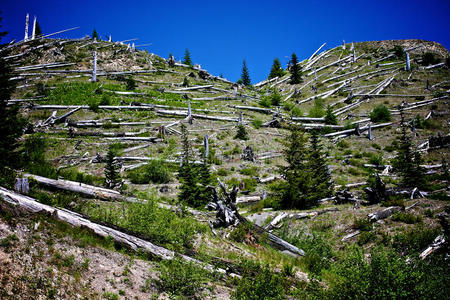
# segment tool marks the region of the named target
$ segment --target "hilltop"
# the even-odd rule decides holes
[[[290,73],[249,86],[243,86],[209,73],[198,65],[191,66],[119,43],[84,38],[75,40],[57,39],[40,39],[12,46],[7,58],[15,70],[14,79],[18,84],[9,104],[18,104],[30,124],[22,137],[25,162],[17,177],[30,179],[29,197],[48,206],[42,214],[31,213],[7,203],[19,201],[21,195],[0,190],[7,200],[1,201],[0,234],[0,260],[7,268],[0,272],[2,298],[37,298],[132,298],[167,297],[178,293],[204,298],[226,298],[245,295],[290,295],[294,297],[361,297],[383,292],[376,285],[397,291],[407,280],[416,286],[405,297],[446,294],[444,258],[448,244],[440,243],[440,249],[421,260],[419,256],[442,232],[448,219],[448,172],[449,150],[448,96],[450,91],[449,52],[439,43],[420,40],[394,40],[350,43],[320,51],[301,61],[302,83],[290,84]],[[309,210],[280,210],[275,191],[281,179],[280,166],[287,165],[283,152],[291,124],[301,125],[308,138],[313,129],[319,131],[336,193]],[[194,161],[201,161],[205,151],[205,134],[209,145],[208,159],[214,185],[219,178],[228,188],[238,186],[237,203],[239,214],[265,229],[262,233],[250,225],[240,225],[212,231],[209,226],[216,216],[200,207],[194,209],[176,200],[181,188],[177,175],[183,155],[180,123],[186,124]],[[402,134],[401,116],[415,147],[422,155],[429,182],[426,189],[404,188],[405,192],[381,203],[367,205],[363,187],[370,186],[369,175],[378,172],[388,188],[400,186],[401,176],[393,167]],[[113,148],[124,184],[120,191],[103,190],[108,148]],[[135,240],[104,238],[112,233],[105,226],[156,245],[151,255]],[[284,248],[274,247],[270,233],[305,251],[304,256]],[[244,126],[248,139],[236,138],[238,122]],[[387,209],[390,214],[371,221],[368,215]],[[384,271],[378,269],[392,270],[393,278],[406,278],[396,286]],[[67,183],[63,179],[72,181],[78,192],[61,190]],[[337,118],[335,125],[327,121],[327,110]],[[373,112],[376,107],[383,107],[384,114],[379,118]],[[96,58],[96,82],[92,81],[94,54]],[[410,57],[410,70],[406,70],[405,49]],[[363,291],[358,282],[366,283],[372,289]],[[68,221],[83,226],[74,228],[67,225]],[[352,264],[361,264],[361,269],[351,270]],[[435,279],[429,272],[444,275]],[[345,202],[344,189],[351,194]],[[212,266],[215,273],[204,271]],[[172,260],[174,253],[182,258]]]

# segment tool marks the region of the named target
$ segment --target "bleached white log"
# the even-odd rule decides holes
[[[232,105],[228,104],[227,106],[231,108],[247,110],[254,111],[267,114],[273,114],[274,112],[273,110],[266,108],[254,107],[248,106]]]
[[[59,31],[45,35],[42,36],[42,38],[45,38],[58,34],[70,31],[80,28],[81,27],[74,27],[72,28],[71,28]]]
[[[438,249],[442,247],[445,243],[446,242],[445,239],[444,235],[441,234],[435,238],[432,244],[419,255],[419,258],[423,260],[424,259]]]
[[[439,63],[437,64],[424,67],[425,71],[426,70],[442,66],[446,65],[445,64],[445,62],[441,62],[443,63]]]
[[[278,76],[271,79],[268,79],[260,82],[254,85],[254,87],[261,87],[267,84],[277,80],[280,78]]]
[[[308,59],[308,61],[311,61],[312,58],[327,44],[325,43],[323,43]]]
[[[356,230],[344,236],[341,240],[341,241],[345,241],[355,236],[360,234],[361,232],[360,230]]]
[[[25,28],[24,41],[27,41],[28,39],[29,22],[29,15],[27,12],[26,17]]]
[[[203,89],[207,89],[213,87],[213,85],[206,85],[202,86],[196,86],[192,87],[180,88],[176,89],[176,91],[185,91],[192,90]]]
[[[32,35],[31,40],[34,40],[36,36],[35,37],[36,31],[36,23],[37,21],[36,16],[34,16],[33,25],[32,31]]]
[[[318,72],[322,70],[337,64],[345,61],[351,58],[352,56],[353,55],[348,55],[350,56],[347,56],[341,59],[338,59],[338,60],[327,65],[323,66],[316,70],[316,72]],[[311,76],[314,72],[315,71],[312,71],[308,73],[307,76]]]
[[[379,211],[369,214],[368,215],[369,220],[373,222],[390,217],[392,215],[400,211],[401,211],[402,207],[398,206],[392,206]]]
[[[34,213],[43,212],[48,215],[60,220],[68,223],[72,226],[85,228],[104,238],[110,237],[116,242],[134,251],[141,250],[151,255],[167,260],[171,260],[179,257],[184,260],[211,272],[217,272],[223,274],[228,274],[224,269],[218,268],[211,265],[190,257],[156,245],[150,242],[103,225],[95,223],[83,217],[79,214],[66,209],[58,209],[38,202],[33,198],[15,193],[4,188],[0,187],[0,191],[1,199],[14,205],[18,205],[28,211]],[[231,272],[230,276],[235,277],[240,276]]]
[[[329,85],[328,84],[327,88],[331,88],[332,87],[343,83],[344,82],[351,82],[358,79],[368,76],[383,72],[390,71],[395,69],[399,69],[396,67],[392,67],[388,68],[379,70],[373,71],[355,76]]]

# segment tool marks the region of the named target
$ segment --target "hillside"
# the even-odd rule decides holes
[[[418,257],[447,228],[449,191],[446,164],[449,160],[449,108],[450,76],[447,50],[438,43],[420,40],[358,42],[320,51],[301,61],[302,83],[290,84],[290,73],[246,87],[211,74],[197,66],[192,67],[122,44],[85,38],[76,40],[42,39],[12,46],[6,59],[14,68],[17,87],[8,104],[21,106],[20,112],[30,123],[21,139],[24,163],[17,178],[29,178],[30,189],[24,203],[35,200],[48,206],[39,214],[19,209],[20,197],[2,189],[0,224],[0,261],[6,267],[0,271],[0,296],[13,299],[59,298],[162,298],[177,295],[222,299],[254,292],[253,296],[282,294],[298,298],[348,297],[381,292],[377,289],[361,292],[355,285],[364,280],[387,280],[376,284],[393,290],[405,288],[391,283],[389,275],[417,285],[405,297],[448,296],[445,280],[449,278],[443,258],[448,252],[446,243],[423,260]],[[309,210],[279,210],[276,188],[282,180],[279,167],[287,165],[283,150],[292,124],[301,125],[308,138],[314,128],[319,131],[336,193]],[[187,127],[193,161],[203,161],[205,134],[209,147],[208,161],[215,186],[218,178],[229,188],[238,186],[237,203],[239,214],[265,229],[264,234],[247,224],[210,230],[215,214],[202,207],[190,208],[179,202],[180,185],[177,174],[183,159],[182,122]],[[402,134],[401,116],[415,149],[421,152],[429,184],[416,191],[411,187],[385,202],[367,205],[364,190],[370,174],[378,171],[388,188],[401,186],[401,175],[393,167]],[[114,149],[115,163],[119,165],[123,186],[119,192],[90,188],[104,186],[108,148]],[[303,256],[283,248],[276,249],[270,233],[305,251]],[[134,240],[108,238],[110,232],[102,227],[91,231],[87,220],[127,234]],[[393,206],[394,215],[371,222],[367,215],[382,210]],[[236,138],[238,123],[244,124],[248,139]],[[372,111],[382,105],[390,118],[378,118]],[[62,179],[73,181],[78,192],[59,189],[66,186]],[[156,245],[154,252],[148,251],[134,237]],[[339,200],[345,188],[353,200],[340,204]],[[249,146],[255,155],[248,161],[242,154]],[[410,71],[405,70],[405,48],[410,57]],[[327,110],[337,117],[335,125],[328,122]],[[94,54],[96,58],[96,81],[92,82]],[[358,272],[349,268],[353,264],[362,264]],[[47,177],[58,182],[44,183]],[[67,221],[83,228],[67,226]],[[174,252],[182,258],[173,260]],[[217,269],[212,274],[204,269]]]

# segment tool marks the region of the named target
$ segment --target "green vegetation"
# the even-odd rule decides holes
[[[396,168],[400,174],[402,178],[402,185],[410,187],[416,187],[423,188],[426,184],[426,178],[424,174],[425,173],[424,168],[420,166],[422,163],[422,159],[421,155],[419,151],[414,151],[412,145],[411,138],[407,135],[406,130],[406,125],[402,116],[402,135],[401,137],[397,155],[394,161],[394,168]]]
[[[22,134],[25,125],[25,121],[19,114],[19,105],[7,106],[7,100],[11,99],[11,96],[15,89],[16,85],[15,81],[9,79],[13,77],[13,69],[4,58],[9,55],[10,51],[4,51],[2,44],[0,48],[2,51],[0,54],[0,150],[2,154],[0,158],[0,184],[12,183],[11,182],[14,178],[14,173],[12,169],[17,168],[19,160],[18,157],[19,139]],[[0,32],[0,38],[6,34],[6,32]]]
[[[204,287],[205,283],[209,281],[210,274],[203,269],[191,262],[187,263],[179,258],[161,262],[160,267],[160,274],[159,278],[156,282],[160,290],[174,296],[195,297]]]
[[[181,128],[182,138],[182,163],[180,166],[178,174],[178,178],[181,184],[178,198],[180,203],[184,203],[195,208],[203,207],[211,200],[212,192],[209,186],[212,185],[212,178],[209,169],[209,163],[205,157],[202,164],[195,164],[192,159],[192,152],[190,143],[188,139],[188,134],[185,126],[183,124]]]
[[[242,84],[245,86],[249,86],[251,85],[251,81],[248,68],[247,67],[245,59],[243,61],[241,76]]]
[[[385,106],[380,104],[380,105],[375,106],[369,116],[372,122],[378,123],[381,122],[387,122],[391,121],[391,114],[388,107]]]
[[[436,56],[434,53],[429,52],[425,52],[422,56],[422,60],[421,64],[425,66],[437,64],[441,62],[441,59],[437,57]]]
[[[280,77],[280,78],[285,75],[284,71],[281,66],[280,60],[277,58],[275,58],[272,65],[270,73],[268,77],[268,79],[273,79],[271,78]]]
[[[99,207],[92,205],[86,208],[86,213],[94,219],[115,225],[140,235],[148,239],[154,243],[173,249],[191,248],[194,241],[194,234],[206,231],[207,226],[199,224],[197,221],[190,217],[179,217],[173,212],[159,207],[157,202],[158,200],[155,195],[150,195],[145,202],[129,203],[124,203],[120,206],[111,206]]]
[[[105,186],[108,188],[114,188],[119,185],[121,181],[120,174],[120,168],[119,168],[117,160],[115,160],[116,153],[113,148],[114,147],[109,146],[106,158],[106,165],[104,170],[105,180]]]
[[[183,60],[183,64],[184,64],[188,65],[192,67],[193,65],[193,63],[191,59],[191,55],[189,50],[187,49],[185,49],[184,59]]]
[[[129,171],[128,177],[132,183],[139,184],[145,184],[152,183],[159,184],[168,183],[171,181],[172,177],[171,173],[169,169],[162,161],[156,160],[151,160],[145,165],[136,169]]]
[[[289,72],[291,73],[291,77],[290,82],[292,84],[297,84],[301,82],[302,82],[301,75],[301,68],[298,64],[298,61],[297,57],[295,53],[292,53],[291,57],[290,62]]]
[[[327,108],[325,118],[325,124],[333,125],[337,125],[338,123],[336,115],[334,114],[332,109],[330,105],[328,105]]]
[[[290,135],[285,142],[284,156],[288,165],[280,167],[279,171],[285,180],[277,186],[275,192],[279,195],[281,207],[290,209],[294,208],[301,209],[309,208],[317,205],[317,201],[322,198],[329,196],[332,192],[332,184],[325,158],[319,139],[318,133],[314,130],[311,136],[309,149],[307,146],[307,141],[303,132],[299,127],[292,126]]]
[[[248,140],[248,134],[246,129],[244,125],[243,124],[239,124],[237,127],[237,131],[235,137],[233,138],[243,140]]]
[[[97,29],[94,29],[92,35],[92,39],[100,40],[98,39],[100,39],[98,34],[96,30]]]

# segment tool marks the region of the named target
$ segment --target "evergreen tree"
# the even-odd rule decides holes
[[[314,205],[318,205],[317,201],[324,198],[331,196],[333,191],[333,184],[331,176],[329,172],[325,154],[323,150],[323,146],[320,142],[319,133],[317,130],[312,130],[310,138],[310,150],[308,154],[308,158],[307,169],[309,173],[310,179],[310,190],[307,196],[309,200],[308,203],[312,203]]]
[[[35,33],[36,37],[38,37],[42,35],[42,30],[38,21],[36,21],[36,26]]]
[[[310,179],[306,171],[307,164],[306,149],[306,141],[303,130],[299,127],[294,125],[290,129],[290,134],[285,143],[284,153],[287,164],[287,166],[280,166],[280,173],[285,180],[280,189],[281,191],[281,195],[280,204],[282,208],[289,209],[295,208],[299,209],[303,209],[311,207],[315,204],[308,199],[308,195],[310,188]]]
[[[277,77],[282,77],[284,74],[284,72],[281,66],[280,60],[277,58],[275,58],[272,65],[270,73],[268,77],[268,79],[271,79]]]
[[[188,49],[186,49],[185,52],[183,63],[184,64],[188,65],[192,67],[193,66],[193,62],[192,62],[190,53]]]
[[[99,37],[97,32],[96,29],[94,29],[92,35],[92,39],[100,40],[99,39]]]
[[[394,160],[394,167],[400,174],[402,178],[402,185],[409,187],[424,187],[426,183],[425,173],[424,169],[419,165],[422,164],[422,160],[421,155],[419,151],[413,149],[413,145],[410,137],[407,135],[406,130],[407,125],[405,124],[403,113],[401,115],[401,119],[402,135],[400,140],[398,152]]]
[[[208,187],[212,182],[212,181],[209,169],[209,164],[205,156],[203,164],[195,165],[192,161],[191,155],[192,153],[190,144],[188,138],[187,128],[183,125],[181,126],[182,140],[182,162],[180,166],[178,175],[180,183],[180,192],[178,196],[179,201],[193,207],[201,207],[207,204],[211,199],[211,191]]]
[[[237,127],[237,132],[235,136],[235,139],[248,140],[248,134],[246,130],[244,125],[243,124],[239,124]]]
[[[242,84],[246,86],[250,86],[251,85],[251,81],[245,59],[244,58],[243,63],[241,76],[242,82]]]
[[[119,171],[119,167],[116,160],[114,158],[116,154],[111,144],[108,149],[108,150],[106,158],[106,165],[104,170],[105,178],[105,186],[108,188],[114,188],[118,187],[121,181]]]
[[[289,70],[291,74],[291,78],[290,83],[293,84],[297,84],[301,82],[301,68],[298,64],[298,60],[296,55],[294,52],[291,57],[290,64],[290,68]]]
[[[334,114],[332,109],[330,105],[328,105],[327,108],[325,118],[324,120],[325,124],[333,125],[337,125],[337,118],[335,114]]]
[[[15,82],[9,79],[14,76],[12,66],[3,58],[9,55],[9,50],[0,51],[0,153],[2,154],[0,157],[0,183],[4,183],[7,178],[13,179],[14,175],[11,169],[19,166],[19,155],[18,150],[19,142],[18,140],[22,134],[25,124],[25,120],[20,115],[18,105],[11,106],[7,106],[7,102],[10,98],[15,89]],[[0,42],[2,37],[8,33],[6,32],[0,32]],[[6,45],[0,44],[0,50],[2,50]],[[2,19],[0,16],[0,23]]]

